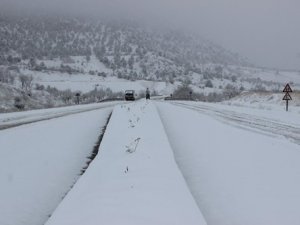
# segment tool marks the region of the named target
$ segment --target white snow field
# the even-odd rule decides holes
[[[272,103],[272,108],[250,108],[246,106],[231,106],[219,104],[198,102],[173,102],[172,104],[185,107],[191,109],[200,113],[208,115],[218,120],[231,125],[245,129],[250,130],[254,130],[258,132],[281,138],[285,137],[294,142],[300,144],[300,122],[299,118],[300,114],[300,107],[290,107],[288,112],[285,111],[285,106],[278,106]]]
[[[0,225],[41,225],[45,223],[50,215],[60,202],[63,197],[78,178],[81,170],[85,165],[102,130],[113,107],[76,114],[49,120],[33,123],[0,131]],[[28,115],[50,114],[63,110],[59,109],[43,110],[39,110],[32,112],[24,112],[24,118]],[[69,107],[75,109],[81,107]],[[17,117],[18,113],[13,113]]]
[[[51,225],[92,225],[96,224],[115,225],[153,224],[158,225],[206,224],[198,207],[189,190],[181,173],[178,168],[155,106],[151,103],[142,100],[131,104],[115,107],[106,131],[97,156],[85,173],[55,211],[46,224]]]
[[[231,107],[214,104],[178,102],[171,103],[157,103],[159,112],[175,155],[176,160],[195,199],[207,223],[213,225],[300,225],[300,146],[296,139],[299,135],[299,115],[280,111],[275,112],[263,110],[252,111],[239,107]],[[286,134],[285,130],[289,131],[293,128],[298,135],[289,139],[291,133]],[[268,121],[267,112],[272,116]]]
[[[33,77],[33,82],[44,85],[45,87],[49,86],[57,88],[59,90],[64,90],[69,89],[73,91],[79,91],[86,92],[94,90],[95,88],[102,89],[110,88],[114,92],[123,92],[126,90],[134,90],[138,93],[140,92],[144,92],[147,86],[151,91],[156,91],[162,94],[168,94],[172,93],[177,86],[172,84],[160,81],[149,81],[143,80],[131,81],[115,77],[109,76],[105,78],[94,75],[84,74],[73,74],[71,75],[66,73],[54,72],[45,73],[45,72],[26,70],[21,70],[23,74]],[[106,71],[101,69],[100,71],[104,72]]]
[[[259,109],[272,110],[272,112],[275,112],[285,110],[286,105],[286,101],[283,101],[282,98],[284,97],[285,93],[262,92],[250,92],[244,91],[239,95],[227,101],[222,102],[222,104],[226,104],[232,106],[237,106],[247,108],[250,112],[249,108],[252,109]],[[292,99],[289,103],[289,112],[296,112],[300,115],[300,92],[294,92],[290,94],[292,98]]]

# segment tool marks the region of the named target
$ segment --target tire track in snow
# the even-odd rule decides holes
[[[217,119],[224,123],[235,126],[240,128],[262,133],[271,136],[282,136],[300,145],[300,127],[295,126],[276,121],[269,119],[265,119],[261,117],[248,114],[225,110],[219,110],[211,107],[199,105],[198,106],[187,104],[189,103],[172,102],[171,104],[193,110],[201,113],[205,113],[207,115],[212,116]]]

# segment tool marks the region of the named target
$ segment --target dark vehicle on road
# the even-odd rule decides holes
[[[135,99],[135,91],[133,90],[126,90],[125,93],[125,100],[128,101],[134,101]]]

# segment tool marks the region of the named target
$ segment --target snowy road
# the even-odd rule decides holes
[[[94,110],[103,109],[111,107],[118,104],[123,103],[121,102],[108,102],[106,103],[102,103],[83,105],[72,106],[56,108],[27,111],[22,112],[6,113],[0,114],[0,130],[2,130],[22,125],[41,121],[50,119],[57,118],[73,114],[91,111]]]
[[[278,138],[284,131],[276,131],[281,124],[297,127],[297,119],[293,125],[291,118],[284,118],[276,123],[275,118],[285,114],[280,112],[260,111],[254,112],[244,108],[233,108],[216,104],[190,103],[162,103],[157,103],[158,109],[178,165],[208,225],[264,225],[268,224],[277,225],[300,225],[299,205],[300,199],[300,145],[292,142],[284,137]],[[270,114],[270,121],[258,115],[265,114]],[[275,137],[270,134],[275,132]]]
[[[299,113],[286,113],[282,111],[254,110],[243,107],[239,108],[225,105],[194,102],[156,102],[139,101],[115,107],[97,156],[69,193],[70,188],[78,178],[81,168],[85,166],[87,157],[91,152],[108,116],[117,102],[16,113],[0,115],[0,123],[42,121],[0,131],[0,182],[1,186],[0,199],[0,224],[11,225],[27,224],[40,225],[46,222],[51,213],[48,225],[85,224],[173,224],[246,225],[283,225],[299,225],[300,179]],[[66,191],[68,195],[60,202]]]
[[[87,161],[102,130],[113,107],[105,108],[76,114],[29,124],[4,130],[0,130],[0,185],[1,189],[0,194],[0,225],[40,225],[45,223],[49,216],[60,202],[63,197],[78,178],[82,168],[86,166]],[[52,109],[50,110],[39,110],[39,113],[47,115],[48,111],[62,110],[60,109]],[[66,110],[69,114],[71,110]],[[31,112],[23,112],[27,114]]]
[[[173,105],[179,106],[190,109],[208,115],[225,123],[241,128],[251,130],[273,136],[282,136],[293,141],[298,144],[300,144],[300,124],[294,123],[298,120],[299,116],[292,121],[283,121],[280,117],[274,118],[269,118],[253,113],[249,109],[248,113],[231,110],[226,107],[217,107],[212,104],[202,104],[182,102],[172,102]],[[284,112],[279,116],[283,117],[290,116]],[[273,112],[269,112],[270,114]]]

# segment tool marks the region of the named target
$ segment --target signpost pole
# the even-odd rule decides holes
[[[289,84],[286,84],[286,85],[283,91],[285,93],[285,97],[284,95],[283,100],[287,101],[286,102],[286,111],[288,111],[288,101],[291,100],[292,100],[292,98],[289,93],[292,92],[293,92]]]

